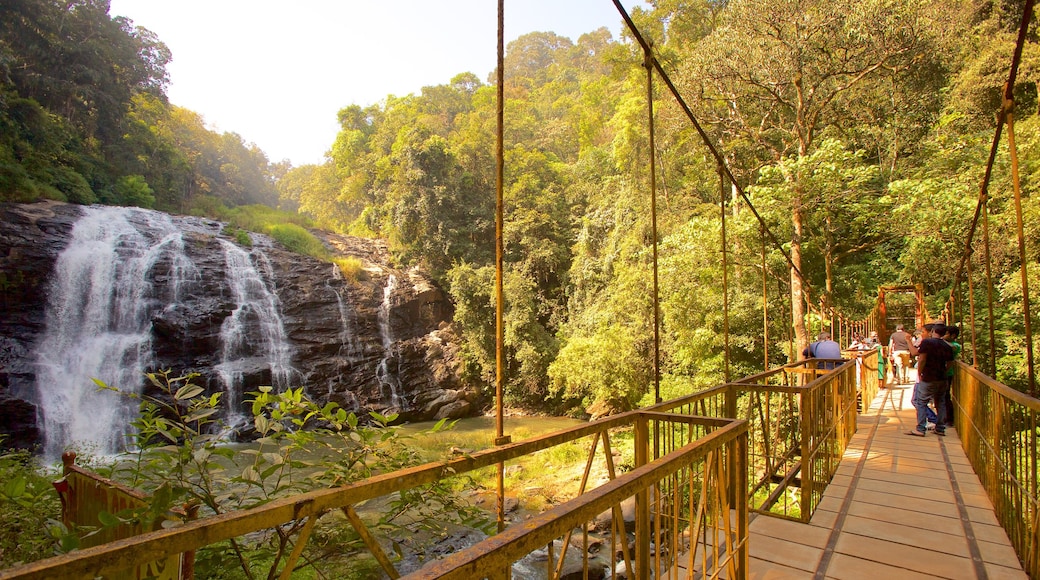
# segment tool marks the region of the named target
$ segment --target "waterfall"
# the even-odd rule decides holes
[[[44,331],[37,352],[36,401],[45,438],[44,456],[54,460],[70,444],[89,446],[94,453],[111,454],[123,449],[137,407],[114,392],[98,390],[93,378],[124,391],[138,392],[144,381],[143,374],[151,362],[151,314],[158,306],[175,301],[186,285],[199,277],[197,271],[184,252],[184,241],[168,215],[150,211],[111,207],[86,207],[73,229],[68,246],[58,256],[49,289]],[[153,268],[163,259],[169,260],[169,275],[162,283],[151,280]]]
[[[390,315],[392,304],[392,295],[397,287],[397,279],[395,275],[389,274],[384,291],[383,300],[378,311],[378,325],[384,354],[376,370],[376,375],[385,396],[389,390],[391,408],[402,410],[402,400],[399,395],[400,383],[397,371],[391,372],[390,368],[391,360],[396,358],[392,350],[393,342],[392,330],[390,323]]]
[[[228,241],[221,239],[220,243],[224,251],[226,264],[226,280],[236,309],[224,320],[221,328],[222,352],[220,362],[215,368],[222,378],[227,393],[228,421],[232,426],[245,420],[241,408],[240,390],[245,370],[263,366],[269,366],[273,386],[280,391],[290,386],[294,370],[291,365],[291,351],[279,311],[280,303],[274,291],[273,277],[267,255],[258,249],[248,252]]]
[[[356,312],[348,306],[342,295],[333,285],[326,283],[326,287],[335,295],[340,317],[340,348],[338,354],[344,357],[352,363],[359,361],[363,353],[363,348],[357,336],[357,330]],[[342,282],[343,276],[338,265],[332,264],[332,279]]]

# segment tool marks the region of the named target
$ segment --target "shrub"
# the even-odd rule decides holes
[[[271,501],[319,488],[346,484],[372,475],[418,464],[419,456],[395,427],[388,426],[398,417],[370,413],[367,423],[331,402],[322,406],[309,399],[302,387],[277,393],[269,386],[250,393],[252,425],[259,437],[251,444],[235,449],[225,444],[219,392],[211,394],[192,382],[197,375],[172,376],[166,371],[147,375],[156,395],[120,392],[140,403],[140,416],[134,421],[136,450],[119,460],[107,475],[151,494],[151,504],[147,509],[104,515],[103,519],[116,520],[161,518],[170,507],[187,501],[201,505],[200,516],[253,508]],[[273,527],[268,533],[252,534],[199,549],[196,562],[198,577],[272,577],[292,548],[292,540],[305,521],[293,521]],[[418,509],[428,525],[479,520],[476,509],[459,502],[452,491],[434,484],[402,495],[374,527],[395,543],[406,541],[413,532],[411,526],[393,521],[404,513]],[[321,545],[308,543],[304,559],[312,567],[338,566],[339,562],[323,561]],[[323,534],[356,543],[356,537],[323,527]],[[344,577],[325,570],[313,570],[319,577]],[[431,431],[443,430],[446,422],[442,420]],[[101,388],[116,390],[96,380]]]
[[[278,224],[267,227],[266,232],[291,251],[321,259],[327,259],[328,252],[323,243],[301,226],[294,224]]]
[[[0,453],[0,520],[3,524],[0,528],[0,569],[41,559],[73,547],[74,537],[68,534],[61,522],[61,510],[60,501],[48,478],[42,474],[35,458],[25,449]]]
[[[150,208],[154,207],[155,201],[154,193],[144,177],[140,175],[130,175],[120,177],[117,181],[114,187],[114,192],[120,205],[134,206],[146,208]]]
[[[359,281],[362,277],[364,272],[363,263],[359,258],[351,257],[335,257],[331,259],[336,265],[346,280],[353,282]]]

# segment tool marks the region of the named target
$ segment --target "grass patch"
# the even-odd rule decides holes
[[[291,224],[278,224],[267,226],[265,232],[288,249],[294,252],[325,260],[329,259],[329,254],[323,243],[300,225]]]
[[[322,242],[307,230],[314,225],[310,219],[296,213],[279,210],[262,205],[251,205],[228,208],[220,199],[210,196],[203,196],[195,199],[189,213],[224,221],[228,224],[224,231],[225,235],[232,236],[239,245],[250,247],[252,243],[247,232],[251,231],[267,234],[291,251],[323,260],[330,261],[329,253]]]
[[[345,279],[352,282],[357,282],[363,278],[364,272],[363,263],[359,258],[353,257],[333,257],[331,260],[339,269]]]

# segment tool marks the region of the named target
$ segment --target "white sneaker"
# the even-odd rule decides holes
[[[926,425],[926,430],[930,431],[934,431],[935,425],[935,423],[929,422],[927,422]]]

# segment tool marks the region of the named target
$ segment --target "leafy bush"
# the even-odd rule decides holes
[[[291,251],[321,259],[327,259],[328,251],[320,240],[301,226],[294,224],[278,224],[267,227],[266,232]]]
[[[368,424],[331,402],[322,407],[308,398],[302,387],[277,393],[269,386],[249,394],[253,428],[259,437],[248,446],[227,446],[219,392],[210,394],[192,382],[197,375],[171,376],[168,371],[146,375],[155,394],[120,393],[140,402],[140,415],[134,422],[136,451],[129,453],[104,474],[151,494],[152,505],[145,509],[106,516],[102,520],[142,520],[147,523],[165,515],[171,507],[188,503],[200,505],[200,516],[253,508],[274,500],[323,487],[336,486],[419,463],[419,457],[396,428],[388,426],[398,417],[370,413]],[[216,578],[271,576],[283,563],[305,521],[292,521],[262,532],[199,549],[196,564],[199,577]],[[395,509],[381,517],[375,528],[391,536],[391,541],[404,543],[411,533],[393,520],[409,510],[418,509],[434,523],[480,521],[479,510],[460,503],[449,489],[436,485],[414,490],[393,504]],[[339,566],[342,562],[327,561],[321,544],[308,543],[305,559],[309,566]],[[321,535],[358,540],[349,533],[325,530]],[[433,428],[443,429],[444,420]]]
[[[115,184],[114,191],[121,205],[134,206],[146,208],[154,207],[155,201],[154,193],[144,177],[140,175],[130,175],[119,178]]]
[[[354,257],[335,257],[331,259],[339,269],[345,279],[354,282],[358,282],[362,277],[364,272],[362,260]]]
[[[0,528],[0,568],[6,568],[17,564],[30,562],[54,555],[63,549],[63,542],[74,538],[68,534],[61,522],[61,508],[59,499],[49,480],[41,472],[36,460],[28,451],[16,450],[0,454],[0,520],[3,524]]]
[[[272,226],[284,224],[294,224],[303,228],[312,227],[311,221],[306,217],[296,213],[279,210],[267,206],[254,204],[235,207],[227,211],[226,220],[241,228],[257,232],[264,232]]]

